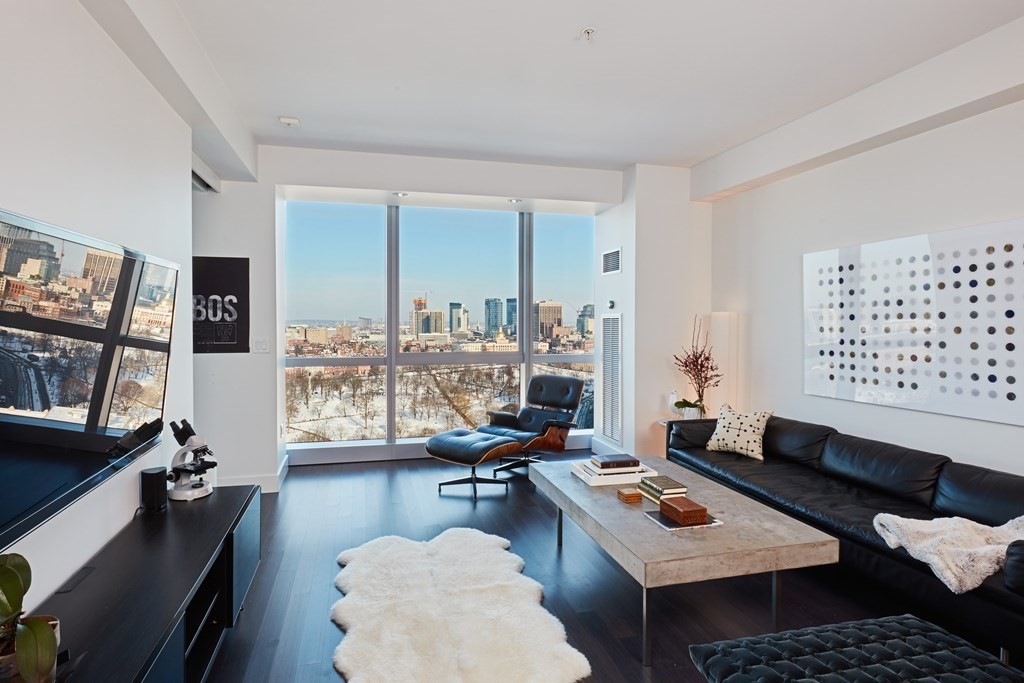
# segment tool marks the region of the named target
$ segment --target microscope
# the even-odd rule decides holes
[[[168,494],[169,499],[179,501],[191,501],[210,495],[213,490],[213,482],[203,478],[206,473],[216,468],[217,463],[204,438],[197,434],[187,420],[181,419],[181,426],[172,421],[170,424],[174,437],[181,447],[172,458],[171,471],[166,477],[174,484]]]

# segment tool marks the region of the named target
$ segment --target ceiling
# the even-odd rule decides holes
[[[180,7],[258,143],[620,169],[635,163],[690,166],[818,109],[1024,15],[1022,0],[520,0],[503,3],[484,0],[447,0],[431,3],[402,0],[294,0],[264,4],[247,0],[177,0]],[[301,118],[301,128],[284,128],[277,120],[281,115]],[[579,33],[588,26],[596,29],[589,41]]]

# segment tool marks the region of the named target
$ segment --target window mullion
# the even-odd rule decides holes
[[[520,404],[525,406],[525,396],[526,388],[532,375],[533,357],[533,332],[532,309],[534,283],[533,278],[533,212],[522,212],[520,216],[520,252],[519,257],[520,275],[520,298],[517,310],[517,332],[523,356],[523,362],[520,383]]]
[[[385,325],[386,355],[386,443],[395,444],[397,435],[397,364],[399,344],[400,317],[399,250],[399,214],[400,210],[398,206],[388,206],[387,215],[387,311]]]

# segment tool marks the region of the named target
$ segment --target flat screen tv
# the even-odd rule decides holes
[[[125,463],[111,448],[122,435],[163,416],[178,268],[176,264],[8,212],[0,210],[0,482],[19,482],[0,493],[0,549],[11,539],[8,532],[43,511],[57,512]]]

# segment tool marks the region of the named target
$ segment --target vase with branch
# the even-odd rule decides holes
[[[684,399],[675,403],[676,407],[682,409],[690,408],[698,410],[701,417],[706,413],[705,396],[707,390],[719,386],[723,376],[712,354],[712,348],[709,344],[708,333],[702,330],[702,323],[699,316],[695,316],[694,326],[690,346],[684,347],[682,356],[673,354],[675,365],[688,379],[696,394],[696,400],[692,401]]]

